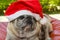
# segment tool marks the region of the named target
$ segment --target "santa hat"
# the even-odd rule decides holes
[[[40,0],[19,0],[15,2],[10,5],[7,9],[5,13],[5,16],[11,21],[17,18],[22,15],[31,15],[35,17],[37,19],[39,19],[39,17],[43,18],[42,9],[42,7],[39,1]]]

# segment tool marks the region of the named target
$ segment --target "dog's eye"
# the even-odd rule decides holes
[[[24,19],[24,16],[20,16],[19,19]]]
[[[36,22],[37,21],[33,16],[33,20]]]

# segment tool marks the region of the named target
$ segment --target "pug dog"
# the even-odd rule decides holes
[[[50,21],[49,16],[45,15],[44,16],[48,21],[44,24],[40,23],[42,22],[41,18],[38,22],[38,20],[36,20],[36,18],[30,15],[21,15],[20,17],[16,18],[16,19],[11,21],[8,23],[7,32],[6,40],[50,40],[49,33],[50,32],[52,31],[52,26]]]

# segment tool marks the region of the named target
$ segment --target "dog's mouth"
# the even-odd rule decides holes
[[[23,30],[19,32],[20,36],[20,39],[30,38],[36,35],[37,33],[38,35],[38,30],[40,30],[40,28],[37,28],[35,25],[35,28],[33,28],[29,27],[29,25],[25,27],[24,30]],[[39,26],[38,25],[38,27],[39,27]]]
[[[21,39],[28,38],[32,37],[33,35],[31,34],[33,34],[36,27],[35,24],[34,26],[32,22],[32,24],[29,22],[30,23],[26,23],[28,24],[23,27],[22,26],[19,32],[20,36]],[[34,35],[35,35],[35,34],[34,33]]]

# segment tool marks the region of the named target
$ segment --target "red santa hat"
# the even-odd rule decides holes
[[[5,13],[5,16],[11,21],[17,18],[22,15],[31,15],[35,17],[37,19],[39,19],[39,17],[43,18],[42,7],[39,1],[40,0],[19,0],[15,2],[10,5],[7,9]]]

